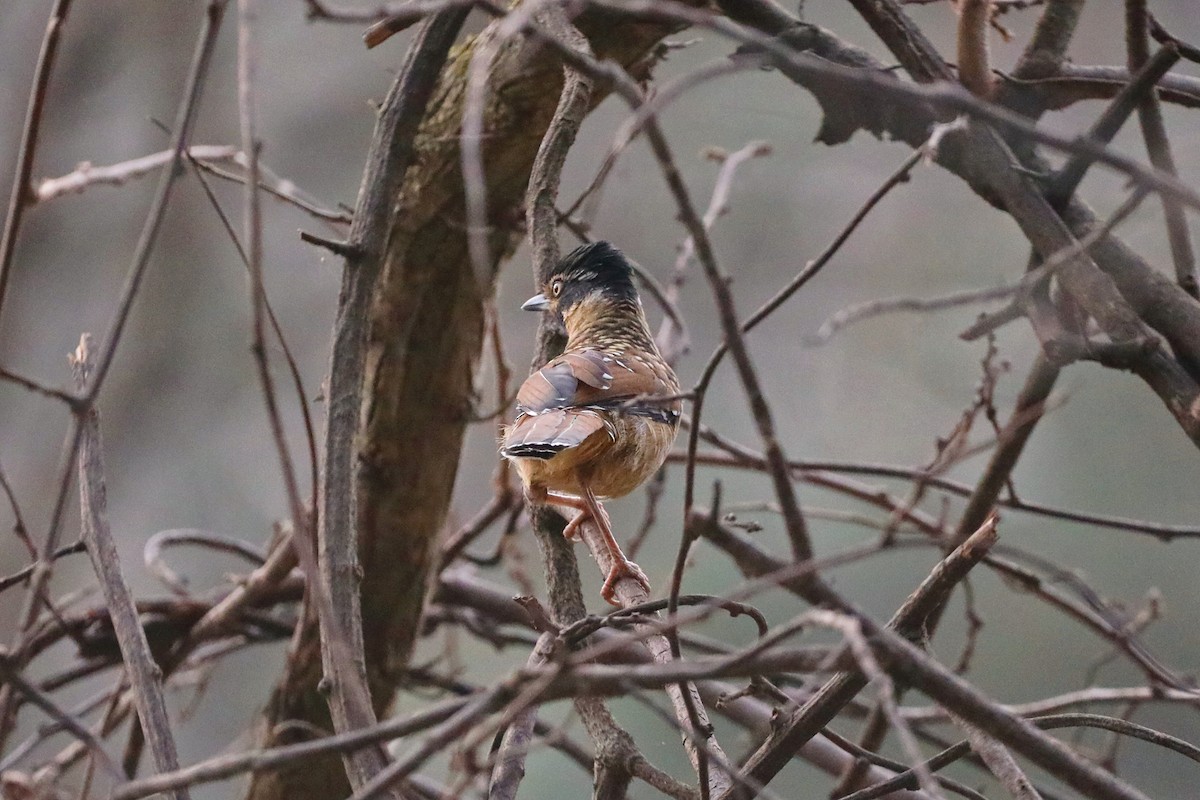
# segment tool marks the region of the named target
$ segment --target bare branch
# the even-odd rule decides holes
[[[143,731],[160,773],[175,770],[179,765],[171,724],[163,696],[162,673],[152,655],[128,585],[124,580],[117,551],[107,519],[107,496],[98,413],[93,407],[83,419],[83,440],[80,451],[78,476],[82,525],[82,539],[88,544],[88,552],[101,585],[128,674]],[[90,347],[90,335],[84,334],[71,360],[77,386],[82,392],[87,385],[94,362]],[[188,792],[181,790],[170,793],[175,800],[188,800]]]
[[[1091,714],[1065,714],[1053,716],[1036,717],[1028,721],[1040,729],[1053,729],[1063,727],[1093,727],[1110,730],[1120,734],[1140,739],[1177,752],[1195,761],[1200,760],[1200,749],[1179,739],[1145,727],[1114,718]],[[916,775],[910,770],[893,778],[845,796],[840,800],[869,800],[890,795],[894,791],[903,787],[915,785]],[[972,749],[971,742],[963,741],[945,749],[923,763],[926,768],[934,770],[939,769],[967,755]]]
[[[770,155],[772,147],[766,142],[752,141],[732,153],[722,153],[714,156],[721,164],[709,204],[702,220],[705,229],[710,231],[717,220],[728,212],[733,180],[738,168],[749,160]],[[673,316],[664,320],[655,338],[665,358],[672,363],[687,351],[690,345],[683,327]],[[672,303],[677,302],[690,261],[694,258],[696,244],[690,235],[684,242],[677,257],[667,296]]]
[[[47,535],[30,579],[28,601],[21,615],[20,632],[23,637],[33,624],[45,594],[45,589],[52,572],[52,553],[57,550],[68,499],[71,476],[76,467],[76,459],[83,435],[82,416],[93,407],[103,383],[106,369],[110,365],[149,260],[194,119],[227,0],[210,0],[177,111],[171,151],[175,154],[172,165],[162,176],[135,251],[133,259],[97,368],[86,389],[72,404],[74,412],[71,429],[66,436],[57,490]],[[11,696],[6,689],[0,688],[0,741],[4,740],[11,726]],[[14,652],[19,660],[25,655],[18,647]]]
[[[401,183],[413,154],[412,142],[441,68],[466,12],[453,11],[427,22],[415,42],[406,64],[386,100],[377,125],[375,149],[368,166],[349,239],[363,255],[347,262],[333,343],[328,395],[331,399],[325,439],[325,481],[320,512],[318,538],[323,551],[321,570],[338,617],[330,620],[321,644],[327,672],[335,660],[346,672],[335,677],[333,689],[340,699],[340,732],[366,725],[373,712],[361,669],[364,661],[350,654],[363,652],[362,628],[357,619],[359,580],[357,569],[357,522],[353,515],[358,460],[355,451],[373,290],[382,265],[384,240],[393,193]],[[378,769],[384,762],[382,751],[375,749],[357,759],[366,768]],[[340,635],[350,651],[334,660],[334,643]],[[309,539],[301,537],[295,552],[303,557]],[[283,547],[280,558],[291,548]]]
[[[1144,97],[1154,97],[1153,88],[1179,59],[1179,51],[1174,48],[1163,48],[1141,66],[1131,81],[1123,88],[1089,129],[1089,137],[1099,142],[1109,143],[1134,110],[1140,107]],[[1086,154],[1073,154],[1066,164],[1054,176],[1046,194],[1055,206],[1065,203],[1075,191],[1093,160]]]
[[[1018,62],[1015,72],[1020,78],[1031,77],[1059,67],[1066,59],[1069,46],[1072,40],[1085,0],[1047,0],[1033,35]]]
[[[862,688],[866,682],[861,674],[841,673],[828,682],[804,705],[790,714],[746,762],[746,770],[759,782],[770,780],[785,764],[795,750],[819,732]],[[918,636],[930,613],[941,606],[952,589],[989,550],[996,539],[995,517],[990,518],[965,542],[940,563],[888,622],[888,629],[900,631],[905,636]],[[804,587],[784,582],[784,587],[792,591],[801,591]],[[718,531],[722,527],[711,519],[708,525],[710,531]],[[738,539],[729,532],[723,533],[725,539]],[[759,570],[765,565],[760,564],[754,569]],[[745,571],[747,565],[739,564]]]
[[[922,313],[957,308],[967,305],[997,301],[1011,297],[1021,289],[1021,284],[982,289],[966,290],[935,297],[896,297],[863,302],[846,307],[829,316],[814,333],[804,338],[805,345],[823,345],[841,330],[860,321],[882,315],[905,311]]]
[[[1141,703],[1164,702],[1162,703],[1200,705],[1200,699],[1194,691],[1186,689],[1176,689],[1153,687],[1128,687],[1124,688],[1090,687],[1084,689],[1023,704],[1005,705],[1006,709],[1019,716],[1036,717],[1074,707],[1136,702]],[[901,710],[905,717],[914,722],[946,721],[949,713],[939,707],[910,707]]]
[[[37,381],[14,372],[4,367],[0,367],[0,379],[14,384],[28,391],[62,402],[72,409],[78,409],[81,405],[79,398],[66,391],[45,385]]]
[[[975,490],[969,485],[940,476],[930,476],[925,470],[882,464],[851,462],[807,460],[792,460],[789,465],[799,479],[865,499],[874,491],[846,485],[835,485],[824,472],[900,479],[914,481],[925,480],[931,486],[960,497],[971,497]],[[1014,497],[1000,497],[998,488],[991,504],[1041,516],[1075,522],[1086,525],[1147,535],[1163,541],[1170,541],[1175,538],[1200,538],[1200,527],[1164,524],[1141,520],[1093,514],[1079,510],[1055,507]],[[760,454],[717,435],[708,429],[702,429],[700,436],[721,448],[727,453],[697,453],[696,463],[713,466],[764,470],[766,465]],[[1018,428],[1012,424],[1015,419],[1027,424],[1040,416],[1029,412],[1038,404],[1034,403],[1026,407],[1017,409],[1007,426],[1011,432],[997,452],[1007,449]],[[673,453],[667,463],[682,463],[687,459],[684,453]]]
[[[1193,297],[1200,297],[1200,285],[1197,281],[1195,255],[1192,247],[1187,219],[1181,205],[1165,196],[1162,200],[1169,242],[1175,266],[1176,278],[1181,288]],[[1157,168],[1169,174],[1178,174],[1166,130],[1159,101],[1155,92],[1147,92],[1142,95],[1138,109],[1139,121],[1151,163]],[[1145,0],[1126,0],[1126,44],[1128,65],[1131,72],[1141,71],[1150,60],[1149,49],[1148,13]]]
[[[62,32],[72,0],[57,0],[51,12],[39,54],[21,135],[16,167],[3,232],[0,236],[0,312],[2,312],[10,279],[16,243],[26,207],[32,203],[32,171],[51,74]]]
[[[1015,800],[1041,800],[1041,796],[1007,749],[984,731],[973,724],[960,720],[956,720],[958,726],[964,733],[973,751],[978,754],[983,761]]]
[[[1023,79],[1001,74],[1005,91],[1027,98],[1039,108],[1047,110],[1059,110],[1078,102],[1091,99],[1101,100],[1114,98],[1132,78],[1132,73],[1125,67],[1065,63],[1044,77]],[[1162,102],[1193,108],[1200,106],[1200,80],[1187,75],[1173,72],[1165,76],[1158,87],[1156,94]]]
[[[120,769],[107,753],[98,738],[83,725],[70,713],[62,709],[42,691],[32,684],[20,673],[6,649],[0,647],[0,680],[13,687],[31,703],[41,709],[59,725],[86,746],[92,755],[96,757],[106,772],[113,778],[119,781],[124,777]]]
[[[673,0],[590,0],[594,5],[654,20],[671,19],[714,30],[737,41],[762,48],[785,74],[798,82],[812,82],[860,92],[866,90],[878,101],[882,100],[912,108],[932,107],[949,114],[962,114],[1033,143],[1042,144],[1060,152],[1085,155],[1122,173],[1153,190],[1178,198],[1184,205],[1200,211],[1200,193],[1161,171],[1147,167],[1089,138],[1062,134],[1037,127],[1021,115],[994,104],[982,101],[954,82],[943,60],[937,59],[934,75],[942,80],[932,83],[907,83],[896,80],[887,71],[845,66],[831,60],[807,58],[775,40]],[[927,52],[904,54],[928,64]],[[931,73],[918,69],[920,81],[931,80]]]
[[[255,564],[261,564],[264,558],[262,552],[242,540],[215,532],[196,529],[187,528],[163,530],[150,536],[143,548],[143,562],[148,570],[155,574],[174,594],[187,595],[187,578],[174,570],[165,562],[163,550],[167,548],[187,544],[197,545],[213,550],[237,555]]]
[[[91,186],[102,185],[121,186],[129,181],[137,179],[172,163],[174,159],[173,151],[166,150],[106,166],[96,166],[89,162],[82,163],[72,172],[56,178],[43,179],[37,185],[34,193],[37,203],[45,202],[71,194],[81,193]],[[235,163],[241,152],[237,147],[217,145],[192,145],[186,149],[187,158],[206,163],[229,161]]]
[[[507,727],[495,755],[494,764],[488,788],[488,800],[515,800],[520,783],[525,774],[525,758],[532,740],[537,719],[536,706],[531,706],[519,714]],[[533,668],[543,665],[551,654],[556,632],[544,632],[527,660],[527,666]]]
[[[622,662],[620,667],[580,664],[573,667],[572,678],[582,681],[584,675],[595,675],[595,688],[612,687],[614,691],[628,692],[629,682],[649,688],[656,688],[664,683],[696,678],[705,673],[712,675],[716,665],[711,663],[699,668],[698,661],[675,661],[656,665],[643,647],[619,646],[609,653]],[[438,590],[441,601],[465,605],[527,628],[531,622],[505,590],[487,584],[476,577],[456,573],[443,576]],[[717,681],[700,679],[695,682],[703,700],[735,723],[753,731],[769,730],[777,710],[761,700],[744,694],[736,696],[731,685]],[[833,775],[839,774],[852,763],[852,758],[831,742],[818,735],[794,755]],[[829,652],[790,651],[779,655],[781,660],[768,666],[766,662],[743,661],[740,674],[768,672],[778,668],[806,671],[829,664]],[[626,636],[606,629],[601,629],[591,635],[605,646]],[[657,674],[644,680],[626,661],[644,665]],[[924,793],[899,792],[893,800],[930,800]],[[868,772],[868,780],[879,781],[891,773],[873,766]],[[722,658],[718,662],[735,669],[735,661]],[[596,655],[600,647],[592,647],[589,652]],[[769,653],[762,658],[773,659]]]
[[[959,20],[957,32],[957,63],[960,82],[975,95],[985,98],[991,98],[993,86],[988,39],[989,27],[992,17],[992,0],[959,0],[958,5]]]
[[[36,564],[32,564],[0,579],[0,592],[13,586],[27,581],[34,572]],[[83,552],[85,547],[83,542],[79,541],[60,548],[50,555],[50,561],[56,561],[64,556]]]
[[[349,751],[410,735],[442,722],[458,711],[468,702],[464,699],[453,699],[405,717],[389,719],[368,728],[289,746],[224,755],[174,772],[127,783],[114,789],[112,800],[133,800],[184,787],[223,780],[248,771],[258,772],[272,770],[325,753]]]

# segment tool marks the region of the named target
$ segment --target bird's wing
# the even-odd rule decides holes
[[[552,409],[568,408],[584,404],[578,402],[577,397],[580,391],[593,390],[606,391],[611,385],[613,376],[603,369],[603,354],[593,349],[563,354],[527,378],[517,393],[517,409],[519,414],[535,414]]]
[[[526,380],[517,394],[517,409],[520,414],[537,414],[550,409],[582,407],[610,410],[639,397],[663,397],[677,394],[678,386],[667,366],[658,359],[625,353],[615,354],[592,348],[568,352],[553,360]],[[622,410],[626,413],[649,414],[649,408],[665,409],[669,415],[676,418],[680,402],[675,401],[634,404]]]
[[[616,437],[609,412],[621,409],[622,413],[651,417],[670,424],[678,422],[679,401],[625,404],[637,397],[654,395],[663,396],[676,393],[677,386],[664,366],[655,367],[650,360],[637,356],[609,354],[597,349],[584,349],[563,354],[527,378],[517,394],[518,418],[505,435],[502,451],[506,456],[548,458],[563,450],[578,446],[594,433],[607,428],[610,437]]]
[[[568,448],[578,447],[591,435],[607,428],[611,439],[616,434],[599,411],[579,402],[581,392],[605,390],[611,383],[612,376],[603,370],[602,355],[595,351],[565,353],[526,379],[517,394],[517,420],[506,431],[501,451],[505,456],[547,459]]]
[[[667,401],[637,399],[670,397],[678,393],[678,384],[666,364],[657,358],[625,353],[619,355],[593,351],[584,351],[590,354],[589,359],[601,372],[604,386],[590,380],[576,390],[575,401],[578,405],[601,409],[619,411],[623,414],[647,417],[672,425],[678,422],[681,405],[678,399]]]

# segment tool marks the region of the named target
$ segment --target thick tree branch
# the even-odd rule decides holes
[[[363,255],[346,263],[332,350],[325,451],[318,538],[323,550],[322,566],[333,607],[345,612],[327,622],[326,637],[338,636],[354,651],[349,662],[364,670],[357,675],[332,676],[338,696],[333,716],[344,730],[369,725],[370,702],[379,708],[376,686],[366,707],[352,721],[346,695],[353,685],[370,686],[362,653],[365,647],[360,607],[357,561],[358,540],[354,501],[356,469],[354,453],[361,401],[368,311],[380,270],[385,237],[390,226],[389,204],[401,185],[413,155],[413,140],[445,58],[465,17],[465,11],[451,11],[429,20],[413,45],[406,64],[383,106],[364,177],[350,237]],[[298,631],[283,682],[276,690],[266,714],[272,725],[287,719],[305,719],[324,728],[333,723],[317,685],[328,665],[319,660],[330,647],[320,648],[315,616],[311,613]],[[264,774],[250,785],[250,799],[343,796],[350,789],[338,760],[326,756],[301,769]],[[381,750],[367,750],[356,757],[367,771],[376,772],[386,762]],[[292,738],[271,733],[269,743],[286,743]]]

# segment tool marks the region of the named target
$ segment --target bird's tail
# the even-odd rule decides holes
[[[510,458],[530,458],[546,460],[566,450],[580,446],[589,437],[606,427],[600,412],[583,408],[546,410],[536,415],[521,416],[506,432],[501,447],[501,455]]]

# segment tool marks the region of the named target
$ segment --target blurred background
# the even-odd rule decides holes
[[[1024,269],[1028,248],[1016,225],[937,167],[918,167],[911,181],[888,196],[821,274],[749,338],[790,457],[924,465],[974,397],[986,344],[957,339],[981,307],[929,315],[895,314],[853,324],[819,347],[804,344],[830,314],[854,302],[900,295],[927,296],[1012,282]],[[250,299],[244,268],[194,177],[179,181],[144,285],[100,402],[112,519],[128,579],[141,596],[163,595],[165,590],[141,565],[147,537],[164,529],[199,528],[262,543],[287,509],[250,350]],[[706,205],[718,167],[703,151],[766,140],[774,153],[741,167],[726,215],[712,233],[744,317],[818,254],[911,150],[861,134],[836,149],[813,143],[821,115],[812,98],[775,73],[745,72],[696,88],[671,107],[662,120],[698,204]],[[39,179],[69,173],[81,163],[111,164],[165,149],[169,138],[157,123],[173,118],[204,3],[76,2],[66,25],[49,95],[34,173]],[[1089,511],[1180,524],[1199,524],[1197,452],[1150,390],[1133,377],[1084,363],[1067,369],[1056,393],[1061,402],[1039,426],[1014,476],[1021,498]],[[260,3],[260,130],[265,164],[329,207],[354,203],[375,113],[405,51],[407,34],[367,52],[358,26],[306,21],[304,2]],[[153,176],[36,205],[27,213],[0,331],[0,365],[50,385],[70,380],[66,357],[84,331],[104,334],[156,183]],[[1000,536],[1079,572],[1108,599],[1136,608],[1153,588],[1166,598],[1164,618],[1146,632],[1145,641],[1167,664],[1188,675],[1199,667],[1197,541],[1172,542],[1013,513],[1004,514]],[[984,570],[972,578],[984,627],[970,678],[997,699],[1017,703],[1079,688],[1107,645]],[[325,224],[282,202],[264,204],[266,283],[318,419],[341,262],[299,240],[298,229],[331,234]],[[684,233],[652,158],[638,141],[621,157],[598,206],[592,235],[612,241],[665,281]],[[0,458],[35,542],[43,539],[53,506],[68,413],[57,403],[0,382]],[[284,647],[243,650],[214,669],[206,695],[177,731],[185,764],[250,744],[250,730],[282,663]],[[51,4],[48,0],[6,2],[0,40],[0,185],[10,186],[33,68]],[[832,573],[837,588],[873,613],[886,618],[938,558],[932,549],[901,549]],[[230,17],[223,30],[194,138],[196,144],[238,144],[235,27]],[[1132,740],[1119,751],[1121,772],[1156,799],[1196,797],[1200,767]],[[517,309],[533,286],[523,249],[505,268],[497,297],[506,354],[520,375],[528,363],[537,319]],[[589,117],[567,166],[562,195],[567,206],[592,179],[628,109],[611,98]],[[493,426],[483,422],[468,437],[448,528],[469,519],[489,496],[496,457]],[[1086,9],[1071,54],[1079,64],[1124,64],[1122,4],[1096,1]],[[721,336],[710,294],[697,266],[681,297],[694,345],[678,366],[684,385],[692,383]],[[656,587],[666,585],[681,525],[682,470],[672,467],[657,526],[638,558]],[[731,438],[759,447],[736,376],[727,364],[719,374],[705,420]],[[673,731],[639,705],[617,703],[617,711],[657,762],[682,774],[687,766]],[[1005,418],[1037,347],[1026,322],[999,331],[999,357],[1012,367],[1000,380],[996,402]],[[1118,233],[1154,265],[1171,266],[1159,205],[1151,198]],[[709,33],[684,31],[656,77],[666,79],[728,55],[733,46]],[[889,63],[891,59],[846,3],[809,0],[805,14]],[[1195,113],[1165,109],[1182,179],[1200,186],[1200,147]],[[741,582],[725,556],[699,545],[684,590],[721,593]],[[209,553],[178,551],[171,562],[202,592],[244,565]],[[1197,708],[1146,706],[1133,719],[1193,741],[1200,739]],[[469,678],[495,678],[526,659],[463,640],[460,653]],[[539,751],[531,759],[523,797],[563,797],[559,756]],[[1154,0],[1152,11],[1178,37],[1200,42],[1195,0]],[[814,521],[815,545],[822,555],[870,540],[877,534],[842,522]],[[954,14],[946,3],[909,8],[945,54],[953,53]],[[1080,191],[1104,215],[1124,199],[1123,179],[1095,168]],[[751,474],[722,473],[725,505],[770,498],[769,482]],[[996,67],[1010,69],[1036,17],[1029,11],[1004,16],[1015,42],[993,41]],[[0,502],[0,576],[25,566],[9,506]],[[959,597],[933,647],[943,661],[955,660],[966,629]],[[52,589],[61,595],[94,583],[85,557],[60,561]],[[618,532],[636,529],[646,501],[640,493],[608,505]],[[1043,122],[1066,133],[1086,128],[1102,106],[1087,102]],[[750,513],[765,548],[787,553],[782,526],[767,513]],[[20,590],[0,594],[0,641],[10,641],[20,607]],[[1100,685],[1140,685],[1142,676],[1119,659],[1099,672]],[[794,598],[775,592],[755,601],[777,621],[801,612]],[[285,391],[286,416],[296,456],[304,458],[298,399]],[[73,650],[62,646],[30,667],[35,678],[71,663]],[[739,643],[751,634],[742,621],[709,623],[703,631]],[[809,773],[797,765],[775,785],[786,795],[801,797]],[[854,508],[842,499],[802,486],[801,500],[812,507]],[[219,196],[235,222],[240,219],[240,187],[219,183]],[[1121,151],[1145,159],[1135,123],[1115,141]],[[984,453],[956,467],[951,476],[970,481],[987,460]],[[717,730],[730,753],[740,754],[749,742],[724,725]],[[541,572],[533,538],[520,541],[530,575]],[[196,790],[197,798],[236,797],[235,783]],[[494,404],[486,356],[479,380],[485,409]],[[596,571],[584,569],[588,598],[601,611]],[[697,496],[706,503],[716,471],[700,471]],[[79,525],[73,498],[63,541],[73,541]],[[67,706],[89,694],[82,685],[62,695]],[[397,707],[411,711],[423,700],[403,695]],[[276,347],[270,354],[283,387],[283,362]],[[545,711],[551,721],[569,716],[566,706]],[[37,714],[25,711],[21,731],[31,731]],[[417,658],[439,653],[440,639]],[[878,482],[901,495],[905,485]]]

